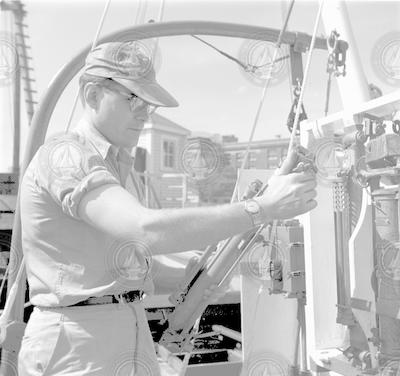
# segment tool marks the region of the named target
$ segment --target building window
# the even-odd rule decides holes
[[[278,154],[279,152],[280,151],[275,148],[274,148],[267,150],[267,169],[274,169],[278,167],[280,161],[280,157]]]
[[[162,145],[162,152],[163,168],[171,169],[175,168],[176,164],[176,145],[175,141],[167,140],[163,140]]]
[[[248,161],[247,166],[248,164],[248,168],[256,168],[257,166],[257,152],[250,152],[249,154]]]
[[[243,157],[242,152],[236,152],[236,167],[235,165],[236,169],[242,168],[241,167]]]

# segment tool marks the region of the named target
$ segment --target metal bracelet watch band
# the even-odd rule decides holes
[[[253,226],[258,226],[264,223],[263,216],[263,211],[259,203],[254,199],[248,199],[244,201],[245,206],[245,210],[249,215],[251,219]]]

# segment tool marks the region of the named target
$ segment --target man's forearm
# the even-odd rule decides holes
[[[167,209],[155,210],[146,208],[133,196],[119,185],[115,184],[108,184],[92,189],[82,197],[78,209],[78,215],[83,221],[108,234],[120,240],[145,242],[153,254],[163,254],[203,248],[208,245],[246,231],[252,227],[252,219],[245,209],[245,204],[241,202],[219,206],[178,209]],[[255,207],[256,222],[292,218],[313,209],[317,204],[315,200],[316,193],[315,189],[316,185],[315,175],[304,173],[281,175],[274,175],[269,181],[268,191],[256,199],[260,209],[258,213]]]
[[[234,235],[247,231],[252,225],[252,221],[245,209],[244,203],[239,203],[215,206],[178,209],[162,209],[158,210],[145,208],[129,193],[117,185],[100,186],[89,192],[82,198],[79,208],[79,214],[82,220],[120,240],[145,242],[153,254],[164,254],[202,248]],[[267,214],[264,209],[262,213]]]
[[[251,219],[244,209],[244,203],[231,204],[208,207],[177,209],[148,210],[141,223],[141,227],[146,238],[146,241],[154,254],[163,254],[175,252],[180,252],[193,249],[200,249],[224,239],[246,231],[251,228],[252,224]]]

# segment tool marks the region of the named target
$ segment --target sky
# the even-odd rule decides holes
[[[235,63],[189,36],[160,37],[156,65],[159,82],[178,99],[180,106],[175,109],[160,109],[159,113],[194,132],[199,131],[222,134],[234,134],[242,141],[248,141],[263,88]],[[85,47],[92,44],[106,1],[24,0],[28,12],[25,22],[28,26],[34,75],[39,98],[60,69]],[[376,65],[379,57],[373,55],[386,40],[381,40],[399,34],[400,2],[372,1],[348,1],[347,5],[354,35],[367,81],[379,86],[385,95],[400,87],[400,81],[388,82],[377,73]],[[209,1],[193,0],[165,0],[162,21],[196,20],[228,22],[281,29],[288,1],[219,0]],[[281,79],[268,88],[254,138],[256,140],[270,139],[278,136],[290,137],[285,124],[291,105],[291,93],[287,67],[282,67]],[[107,13],[101,35],[141,23],[159,19],[162,0],[113,0]],[[309,118],[323,117],[327,80],[326,67],[327,51],[316,50],[313,55],[308,85],[304,98],[304,105]],[[299,1],[295,3],[288,27],[289,31],[312,33],[318,6],[316,1]],[[250,46],[251,41],[235,38],[204,36],[204,39],[237,58],[247,58],[246,51],[261,52],[265,45]],[[74,79],[60,99],[49,128],[49,134],[65,129],[77,87]],[[333,83],[329,112],[339,111],[342,106],[335,81]],[[23,113],[22,143],[25,142],[28,127]],[[321,23],[317,35],[327,35]],[[79,107],[73,120],[79,117]],[[302,60],[305,65],[306,54]]]

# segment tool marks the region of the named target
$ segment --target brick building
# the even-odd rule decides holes
[[[241,166],[248,142],[238,142],[237,136],[231,135],[222,136],[215,134],[208,137],[204,134],[198,135],[160,115],[154,114],[143,130],[136,151],[135,169],[141,173],[142,179],[146,187],[146,199],[149,206],[156,207],[182,207],[229,202],[235,184],[237,171]],[[200,144],[205,141],[214,146],[217,158],[222,165],[218,167],[215,178],[211,184],[199,184],[184,171],[182,163],[182,154],[188,144],[196,141]],[[287,152],[289,139],[276,138],[269,140],[256,141],[251,144],[249,157],[245,168],[266,169],[275,169]],[[200,164],[210,160],[210,153],[196,156],[196,163]],[[196,152],[201,154],[203,150],[200,146]]]
[[[274,139],[251,142],[251,145],[248,159],[245,168],[268,169],[275,169],[280,163],[281,159],[285,157],[288,149],[289,142],[289,138],[278,138]],[[241,167],[244,156],[248,142],[237,142],[237,139],[233,136],[225,137],[224,135],[222,147],[229,165],[237,169]]]

